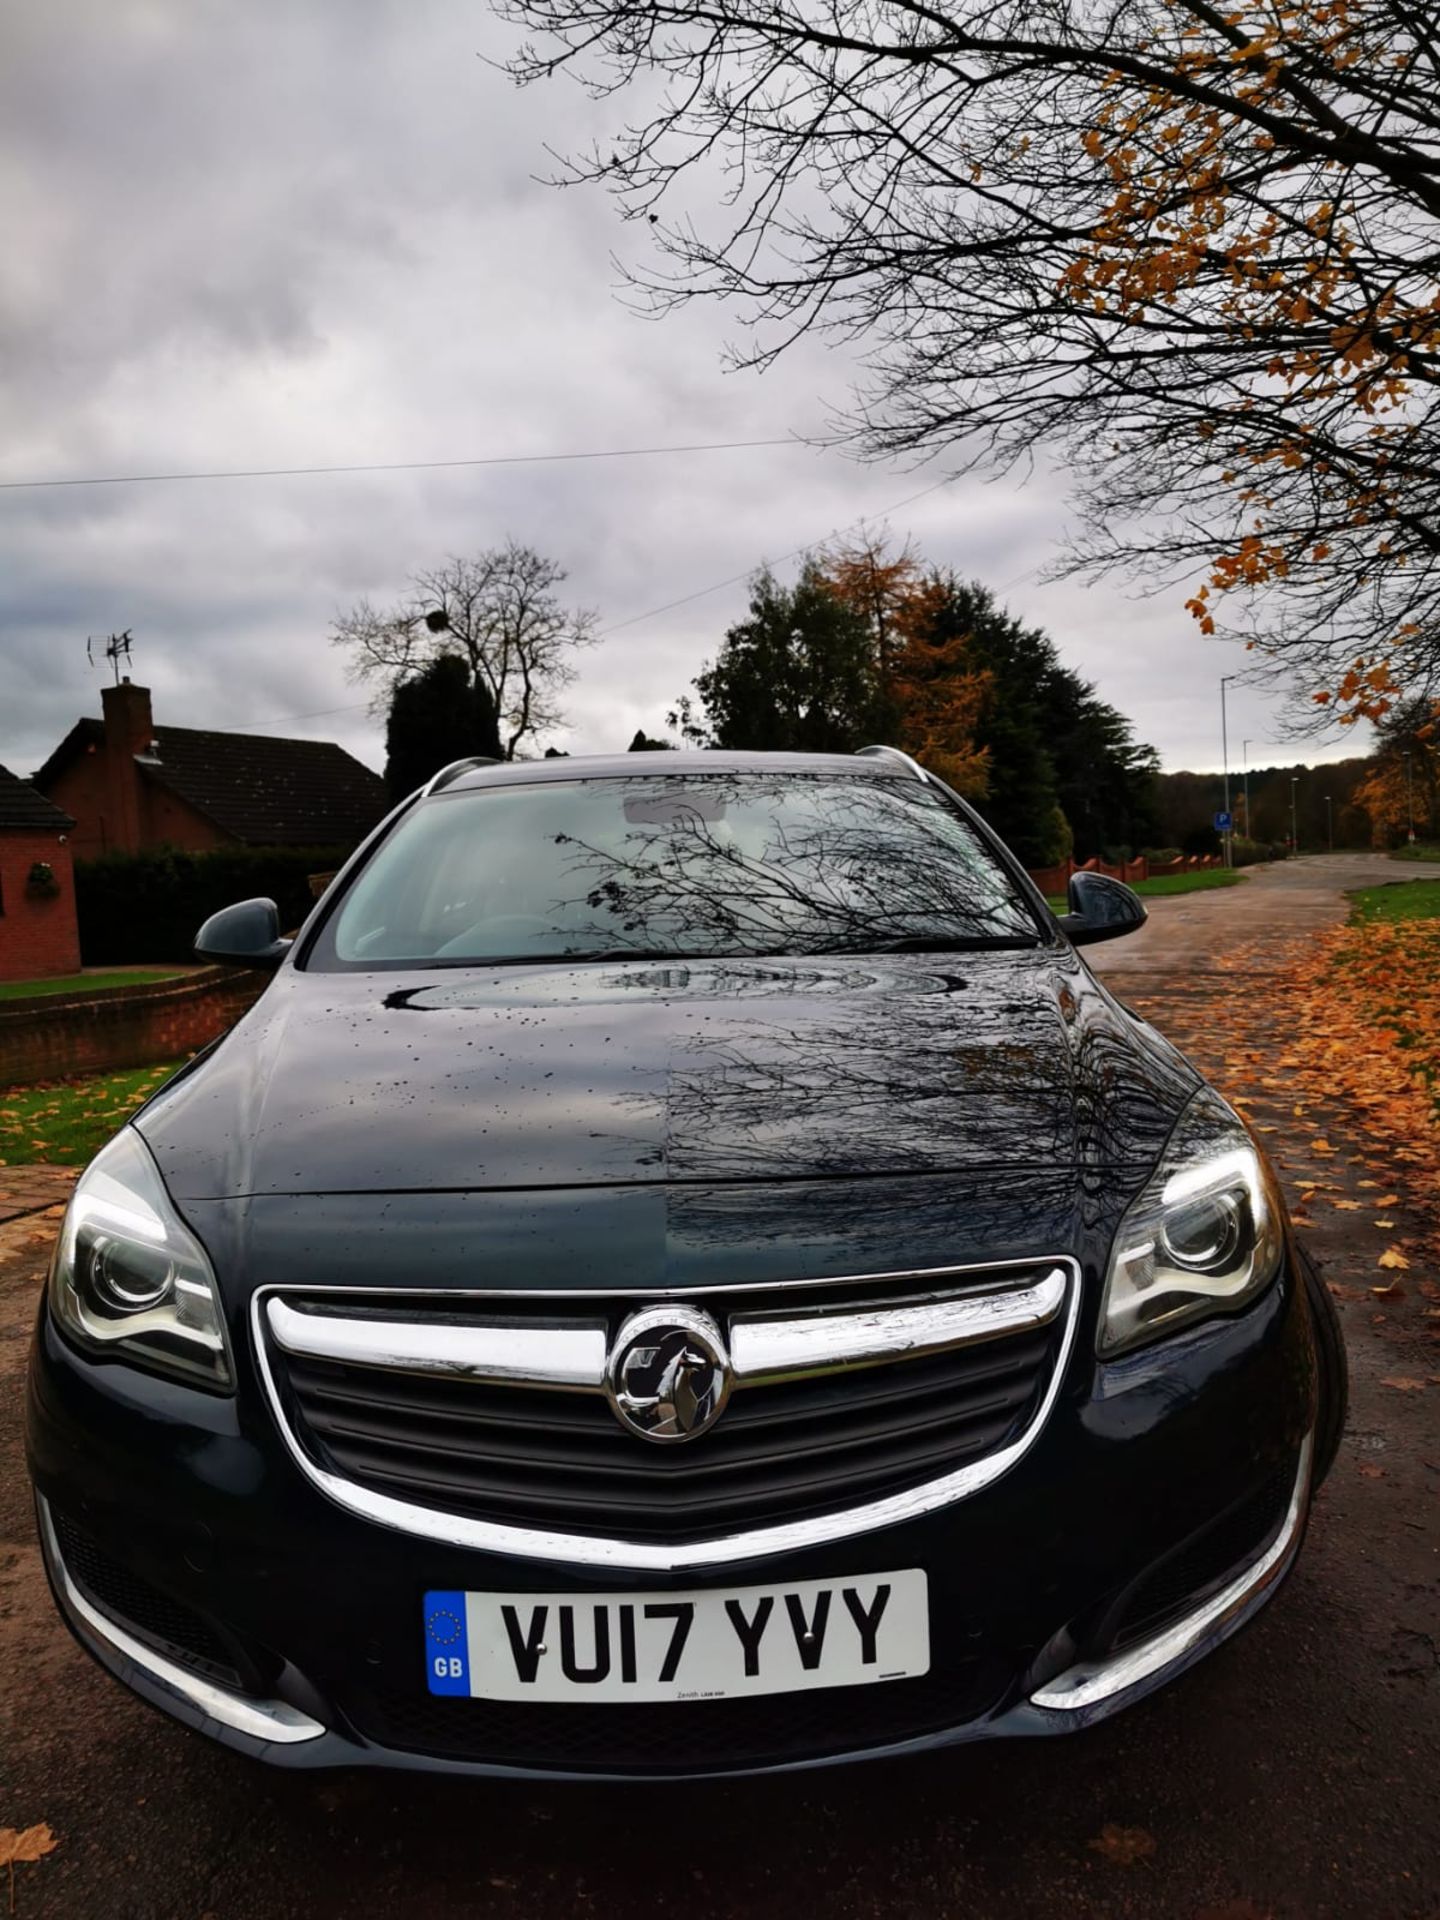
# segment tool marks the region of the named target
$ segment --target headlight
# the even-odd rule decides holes
[[[1164,1334],[1185,1322],[1240,1306],[1256,1296],[1276,1274],[1282,1253],[1280,1205],[1272,1180],[1242,1122],[1211,1089],[1204,1089],[1192,1099],[1173,1132],[1160,1167],[1125,1215],[1112,1246],[1098,1341],[1100,1354],[1111,1354]]]
[[[214,1275],[204,1250],[176,1214],[139,1133],[127,1126],[90,1164],[77,1185],[66,1214],[51,1268],[48,1299],[55,1319],[77,1344],[214,1389],[228,1390],[234,1382]]]

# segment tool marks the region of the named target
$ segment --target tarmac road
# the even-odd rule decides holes
[[[1345,1306],[1354,1375],[1352,1425],[1295,1575],[1253,1627],[1169,1690],[1106,1726],[1068,1740],[973,1748],[929,1760],[728,1785],[634,1789],[491,1787],[378,1776],[314,1779],[264,1774],[150,1712],[94,1667],[59,1626],[44,1587],[20,1449],[23,1360],[53,1221],[37,1210],[60,1189],[38,1177],[10,1183],[15,1217],[0,1226],[0,1828],[48,1822],[60,1843],[48,1859],[15,1868],[16,1912],[26,1920],[179,1920],[395,1915],[573,1920],[574,1915],[710,1916],[1144,1916],[1146,1920],[1318,1920],[1318,1915],[1440,1917],[1440,1385],[1403,1393],[1382,1384],[1399,1373],[1440,1373],[1414,1297],[1402,1311]],[[1118,991],[1197,1051],[1283,1042],[1287,1007],[1267,979],[1281,936],[1340,917],[1342,888],[1405,871],[1340,855],[1273,870],[1227,892],[1158,902],[1148,929],[1094,955]],[[1317,1207],[1311,1245],[1331,1278],[1373,1279],[1374,1239],[1366,1214]],[[1367,1144],[1356,1118],[1327,1112],[1328,1178],[1359,1181]],[[1287,1180],[1305,1173],[1309,1119],[1282,1150]],[[1095,1847],[1109,1824],[1139,1835],[1128,1845]],[[1417,1238],[1438,1224],[1419,1215],[1401,1222]]]
[[[1085,950],[1087,959],[1099,974],[1201,976],[1222,964],[1232,972],[1238,960],[1246,971],[1270,972],[1278,950],[1298,933],[1331,925],[1345,916],[1344,892],[1360,887],[1432,877],[1429,868],[1391,861],[1384,855],[1369,853],[1312,855],[1251,869],[1235,887],[1147,899],[1148,924],[1124,939]]]

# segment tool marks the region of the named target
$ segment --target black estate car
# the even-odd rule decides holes
[[[904,755],[881,747],[853,756],[666,753],[447,767],[372,834],[290,941],[269,901],[247,901],[206,923],[197,951],[275,973],[253,1010],[150,1100],[85,1170],[66,1215],[34,1344],[27,1427],[43,1547],[60,1610],[92,1655],[144,1698],[234,1748],[287,1767],[363,1765],[639,1777],[766,1769],[1080,1727],[1136,1700],[1210,1651],[1265,1603],[1292,1564],[1343,1422],[1346,1367],[1331,1304],[1294,1242],[1271,1168],[1243,1122],[1169,1043],[1096,981],[1075,950],[1145,919],[1136,896],[1103,875],[1078,874],[1061,920],[974,811]]]

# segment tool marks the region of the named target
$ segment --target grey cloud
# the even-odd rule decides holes
[[[809,340],[766,376],[723,373],[720,350],[736,318],[696,307],[654,324],[616,300],[614,262],[647,244],[597,192],[555,193],[532,178],[624,107],[594,107],[568,82],[518,95],[482,58],[506,52],[507,35],[484,7],[445,0],[312,0],[304,7],[197,0],[23,0],[7,13],[0,73],[0,195],[8,247],[0,284],[0,476],[378,461],[759,437],[820,428],[844,399],[853,358]],[[83,711],[98,711],[98,676],[85,665],[84,635],[130,625],[137,635],[136,667],[171,724],[239,726],[341,708],[288,728],[340,741],[378,765],[380,733],[325,639],[329,619],[364,593],[383,601],[415,570],[514,534],[568,566],[572,598],[617,624],[882,510],[940,475],[863,467],[834,454],[779,449],[680,459],[0,494],[0,761],[28,771]],[[960,481],[892,516],[932,560],[988,581],[1016,611],[1047,624],[1065,653],[1175,764],[1219,762],[1217,681],[1231,654],[1199,643],[1176,595],[1150,601],[1038,582],[1064,521],[1063,491],[1043,478],[1027,487]],[[653,729],[746,601],[743,582],[620,631],[583,661],[566,744],[582,749],[624,745],[637,724]],[[1244,734],[1274,733],[1268,705],[1237,689]]]

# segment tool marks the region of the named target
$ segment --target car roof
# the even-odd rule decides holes
[[[749,752],[706,750],[665,750],[604,755],[575,755],[540,760],[478,764],[447,778],[437,790],[447,794],[506,785],[562,780],[619,778],[629,776],[747,773],[833,773],[852,777],[913,780],[915,776],[901,759],[882,756],[784,752]]]

